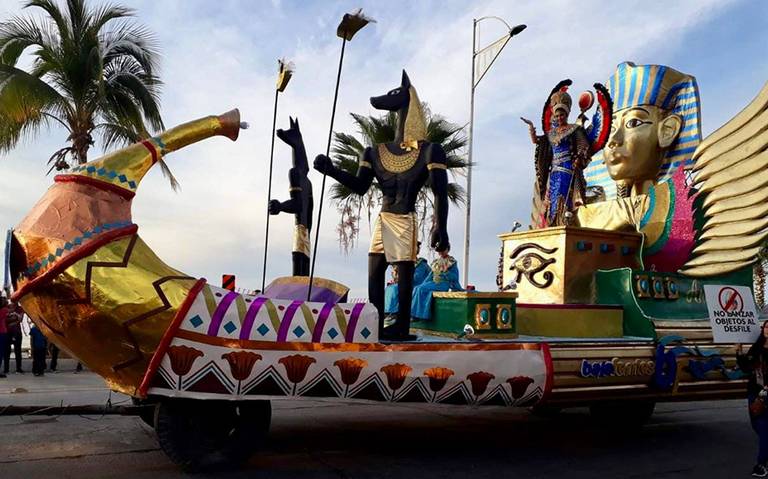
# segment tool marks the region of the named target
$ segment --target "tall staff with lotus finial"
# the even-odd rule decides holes
[[[274,100],[274,105],[272,129],[268,183],[267,206],[264,253],[263,270],[261,291],[263,292],[265,288],[265,283],[267,264],[270,219],[269,208],[269,202],[271,198],[274,150],[275,140],[276,120],[279,94],[284,91],[293,75],[294,69],[293,63],[280,58],[278,61],[279,68]]]
[[[326,152],[326,156],[329,156],[332,139],[334,122],[342,68],[346,43],[352,39],[356,33],[368,24],[377,22],[372,18],[364,16],[361,8],[352,13],[345,13],[337,28],[337,36],[342,39],[342,44],[339,62],[333,103],[328,138]],[[320,204],[318,210],[318,218],[316,224],[316,233],[312,257],[307,298],[308,302],[311,297],[312,286],[314,275],[317,248],[319,241],[320,224],[321,220],[326,179],[326,175],[324,172],[321,187]]]

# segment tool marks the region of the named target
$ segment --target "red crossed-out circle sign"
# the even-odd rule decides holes
[[[718,294],[718,300],[722,309],[727,312],[739,312],[743,310],[744,302],[741,294],[731,287],[723,287]]]

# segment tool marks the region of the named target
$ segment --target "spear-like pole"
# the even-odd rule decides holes
[[[362,14],[362,9],[358,9],[356,12],[345,14],[337,28],[337,36],[342,39],[342,46],[339,61],[331,117],[326,150],[326,156],[329,156],[333,133],[333,128],[337,103],[343,62],[346,42],[351,41],[357,32],[369,23],[376,21]],[[316,232],[313,250],[307,297],[308,302],[311,298],[312,286],[314,275],[322,212],[326,178],[326,174],[324,170],[321,186],[321,193],[317,221],[315,225]]]
[[[268,180],[268,187],[265,235],[264,251],[263,270],[261,291],[263,292],[265,288],[265,284],[267,264],[269,235],[270,214],[269,213],[269,203],[271,199],[271,194],[273,167],[274,149],[275,141],[276,119],[277,115],[279,94],[285,90],[293,74],[293,64],[283,59],[278,59],[279,68],[278,77],[275,91],[270,154],[270,158]]]

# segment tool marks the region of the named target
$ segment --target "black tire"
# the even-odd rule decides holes
[[[612,429],[629,429],[638,428],[644,425],[650,418],[654,411],[656,402],[652,401],[619,401],[615,402],[599,402],[591,404],[589,408],[592,415],[598,425]]]
[[[246,460],[264,443],[271,421],[271,406],[269,401],[226,401],[182,400],[177,399],[163,401],[156,406],[154,422],[158,441],[162,449],[171,460],[187,472],[194,472],[203,469],[212,469],[237,466]]]

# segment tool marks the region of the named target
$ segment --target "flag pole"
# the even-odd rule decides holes
[[[337,28],[337,36],[342,38],[342,46],[339,61],[333,103],[326,152],[326,157],[329,157],[333,134],[333,128],[337,104],[339,88],[346,43],[351,40],[357,32],[369,23],[376,22],[371,18],[363,15],[361,8],[355,12],[345,14]],[[320,201],[317,222],[314,224],[316,229],[315,234],[307,295],[307,302],[311,299],[319,236],[324,199],[325,186],[327,175],[323,170]]]
[[[275,92],[271,138],[270,158],[268,178],[268,187],[266,211],[265,241],[264,246],[264,253],[261,291],[264,292],[267,266],[269,235],[270,216],[269,211],[269,203],[271,199],[271,194],[273,170],[273,163],[275,142],[276,120],[277,115],[279,94],[285,90],[293,72],[293,64],[282,59],[278,60],[279,67],[278,78]]]
[[[471,220],[472,167],[473,138],[474,105],[475,83],[475,68],[476,46],[476,39],[477,19],[473,19],[473,32],[471,62],[471,79],[470,102],[470,110],[469,133],[468,149],[466,211],[465,220],[464,260],[463,263],[463,283],[465,287],[468,285],[469,267]]]
[[[473,29],[471,63],[470,115],[469,128],[468,153],[465,223],[463,275],[463,284],[467,286],[469,279],[470,247],[471,221],[471,205],[472,183],[474,115],[475,95],[476,87],[488,71],[510,39],[525,29],[527,25],[519,25],[512,27],[501,18],[494,16],[486,16],[478,19],[473,19]],[[508,34],[477,52],[477,25],[482,21],[487,19],[495,19],[501,21],[509,30]],[[478,54],[493,48],[500,40],[505,40],[495,52],[489,64],[485,67],[476,80],[476,62]]]

